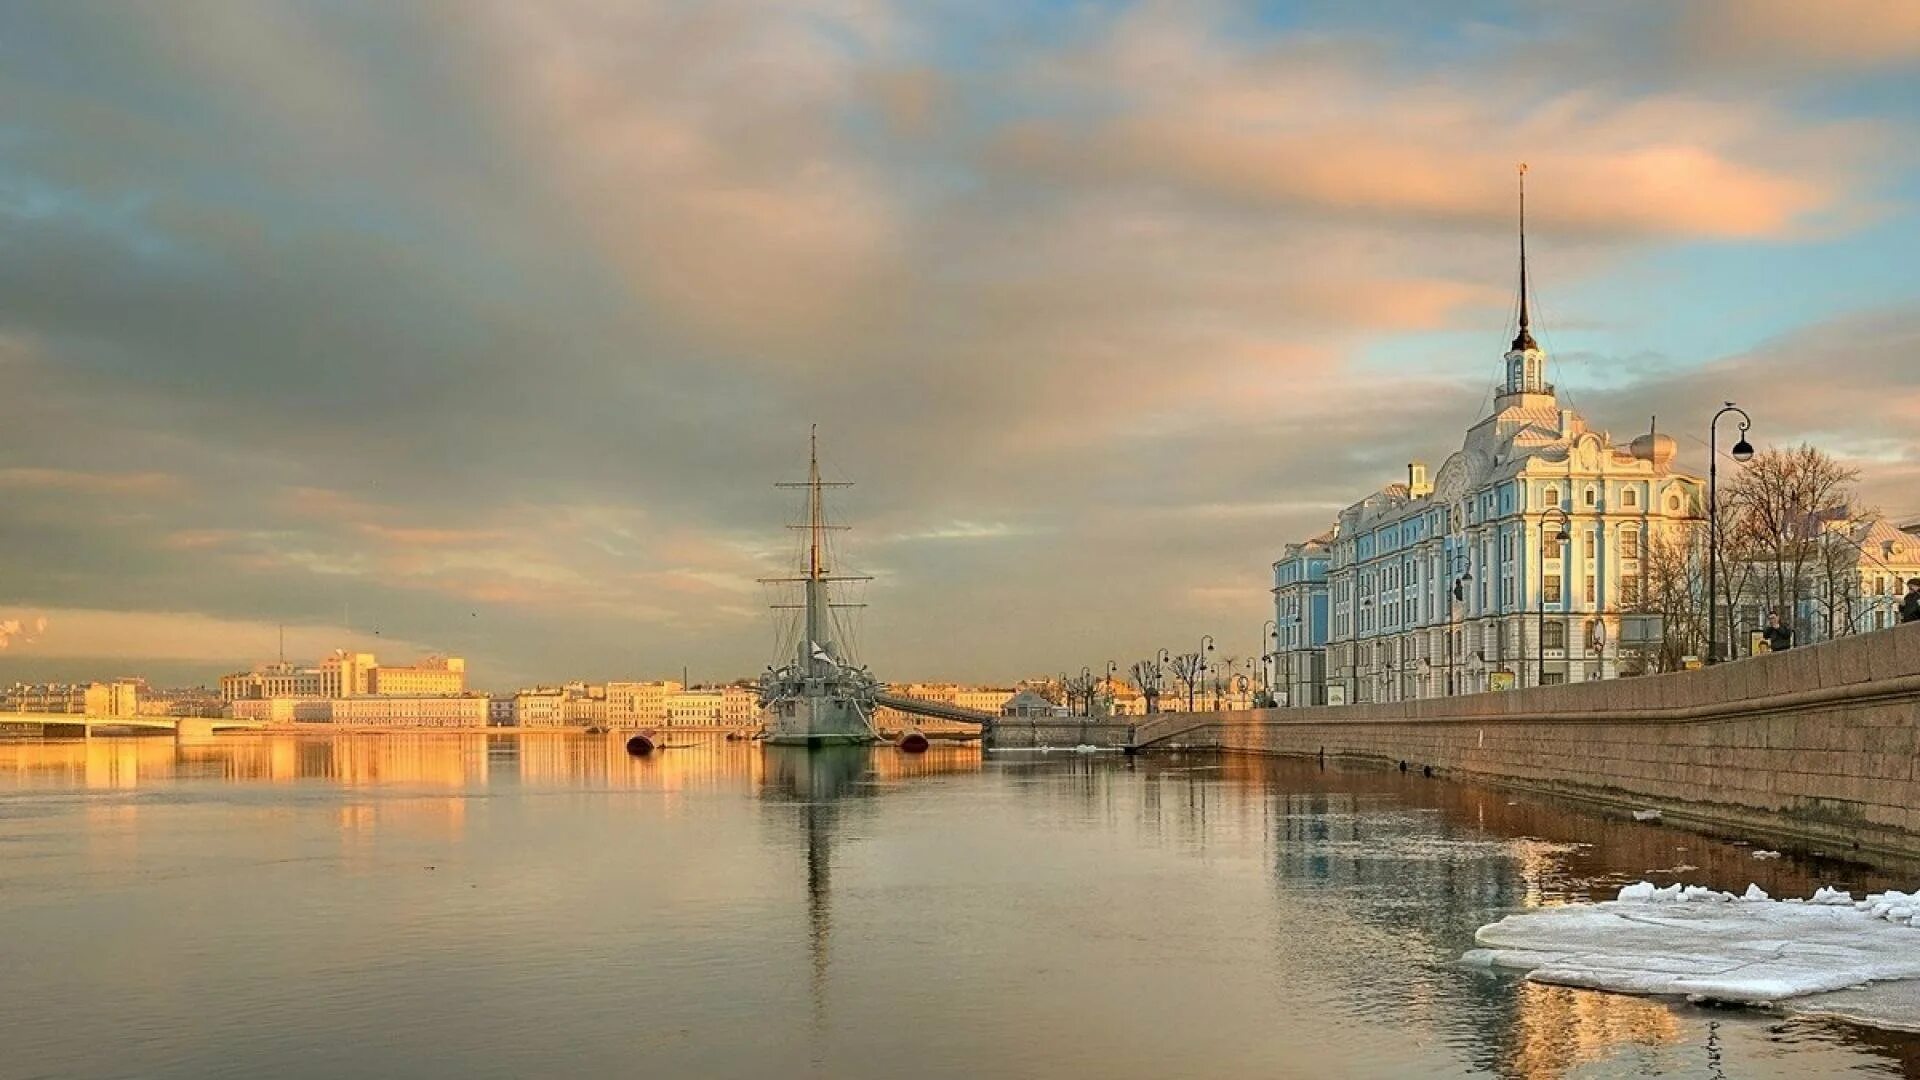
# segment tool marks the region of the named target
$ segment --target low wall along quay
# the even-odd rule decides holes
[[[1800,840],[1836,853],[1856,850],[1920,858],[1920,741],[1920,624],[1680,673],[1396,703],[1154,716],[1134,725],[1134,749],[1182,746],[1255,753],[1358,759],[1639,808],[1659,808],[1665,816]]]

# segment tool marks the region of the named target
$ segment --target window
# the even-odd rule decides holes
[[[1622,506],[1626,508],[1634,508],[1638,506],[1637,490],[1633,488],[1629,487],[1622,490]]]
[[[1562,580],[1560,574],[1547,574],[1544,580],[1544,598],[1547,603],[1559,604],[1562,599]]]
[[[1638,574],[1622,574],[1620,580],[1620,588],[1622,603],[1633,604],[1640,602],[1640,578]]]
[[[1598,491],[1596,487],[1592,486],[1588,486],[1585,490],[1585,505],[1589,507],[1593,507],[1597,506],[1598,496]]]
[[[1682,503],[1680,495],[1676,493],[1671,493],[1667,499],[1667,508],[1670,513],[1676,513],[1680,512]]]
[[[1565,649],[1566,628],[1564,623],[1559,621],[1549,621],[1542,626],[1542,649]]]
[[[1547,672],[1542,675],[1541,685],[1561,685],[1565,683],[1566,677],[1564,673],[1560,672]]]
[[[1558,488],[1554,486],[1549,486],[1545,488],[1543,495],[1543,505],[1548,506],[1556,506],[1560,505],[1560,493]]]
[[[1589,606],[1597,603],[1597,587],[1595,574],[1587,574],[1585,578],[1584,589],[1585,601]]]
[[[1640,554],[1640,535],[1638,530],[1632,529],[1622,530],[1620,537],[1621,550],[1620,554],[1623,559],[1637,559]]]

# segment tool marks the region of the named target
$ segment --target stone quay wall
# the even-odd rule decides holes
[[[1396,703],[1154,716],[1135,725],[1134,748],[1201,747],[1230,751],[1367,760],[1466,779],[1557,793],[1632,808],[1660,809],[1665,817],[1804,842],[1836,855],[1853,850],[1920,858],[1920,625],[1910,625],[1688,672]]]
[[[983,732],[984,745],[989,749],[1005,749],[1072,748],[1085,744],[1106,749],[1123,748],[1134,744],[1138,717],[995,717]],[[1183,714],[1192,717],[1208,714]]]

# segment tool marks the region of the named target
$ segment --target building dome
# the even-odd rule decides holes
[[[1630,452],[1634,458],[1652,463],[1657,470],[1664,470],[1669,466],[1677,454],[1677,443],[1672,437],[1656,431],[1651,431],[1635,438],[1630,445]]]

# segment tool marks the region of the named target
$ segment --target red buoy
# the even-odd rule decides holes
[[[911,753],[924,753],[929,749],[930,743],[927,737],[919,731],[909,731],[900,738],[897,744],[898,748],[904,752]]]
[[[626,742],[626,750],[631,756],[642,757],[651,754],[655,748],[655,744],[649,735],[645,733],[639,733],[630,737]]]

